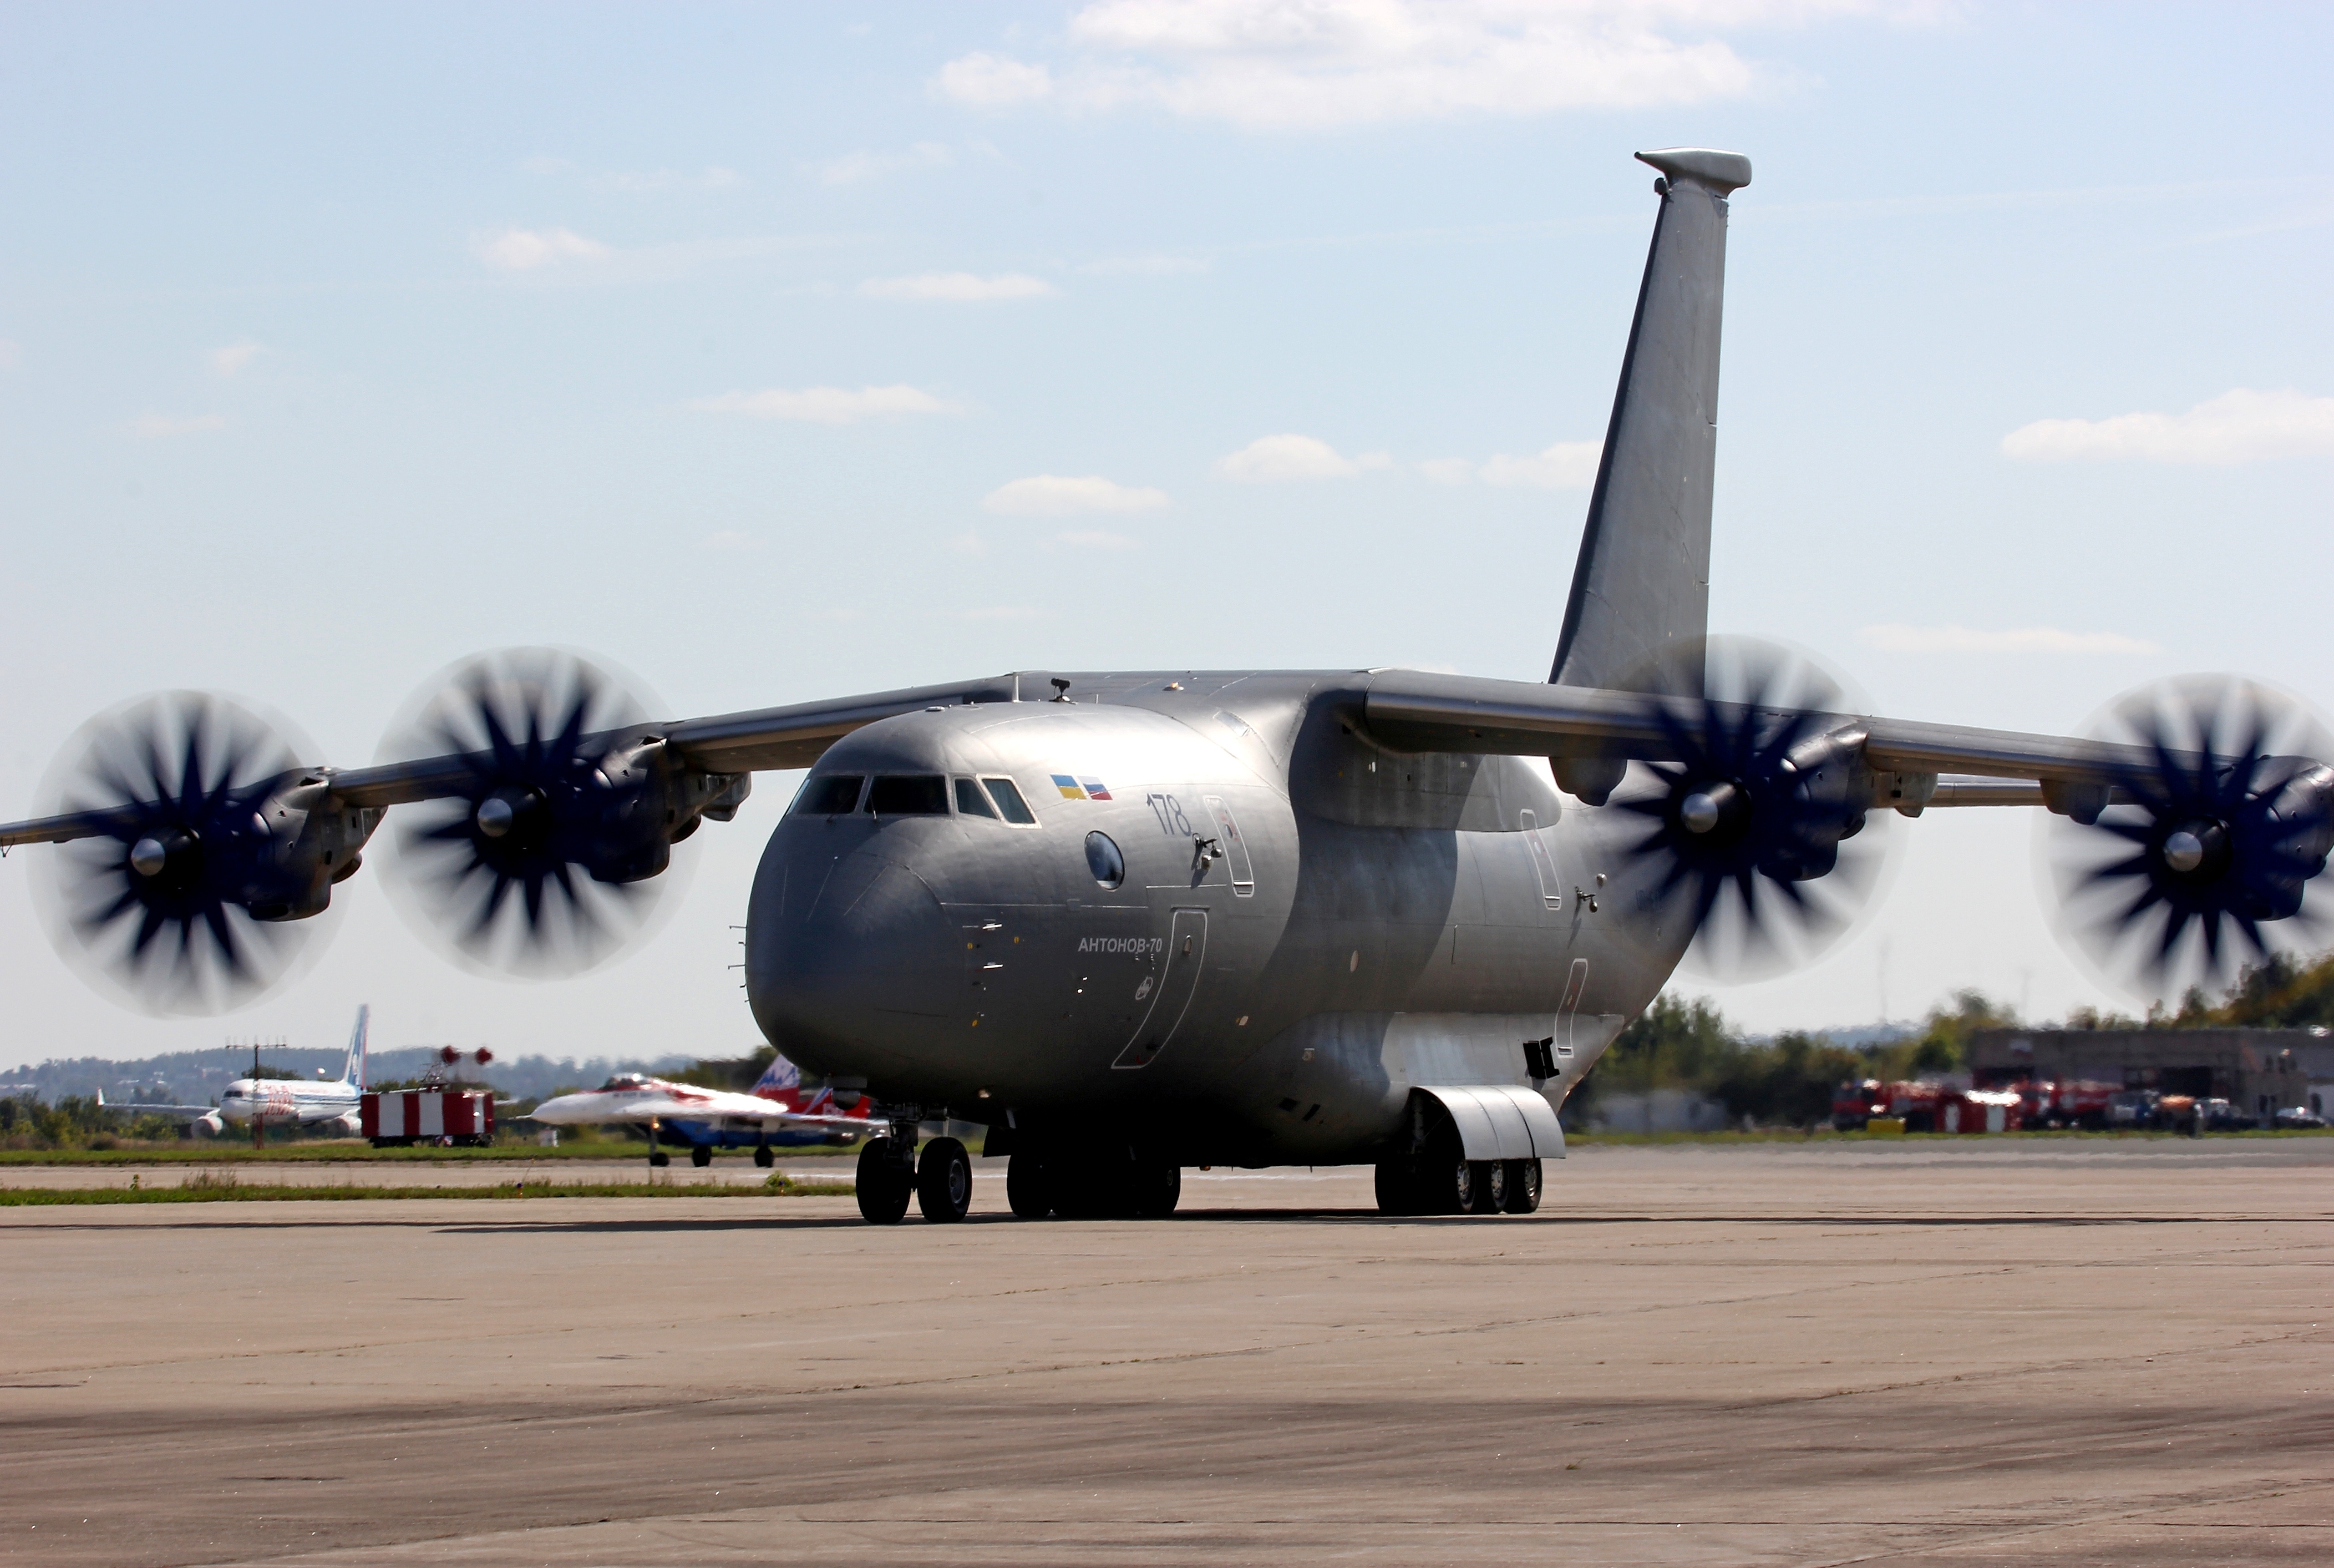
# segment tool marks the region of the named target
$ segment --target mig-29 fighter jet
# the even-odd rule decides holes
[[[676,1082],[637,1073],[616,1073],[596,1090],[576,1092],[545,1101],[531,1114],[531,1120],[551,1125],[634,1124],[647,1130],[651,1167],[670,1164],[659,1135],[690,1147],[692,1165],[709,1167],[715,1147],[750,1144],[757,1167],[774,1164],[773,1145],[848,1140],[889,1124],[873,1120],[873,1102],[861,1094],[850,1109],[837,1107],[831,1087],[803,1093],[798,1070],[783,1056],[776,1057],[750,1092],[743,1093]]]
[[[1138,1216],[1172,1210],[1185,1164],[1372,1164],[1388,1213],[1529,1211],[1563,1140],[1556,1111],[1625,1024],[1656,996],[1691,944],[1722,959],[1799,959],[1839,931],[1870,887],[1880,820],[1952,805],[2045,809],[2069,926],[2155,988],[2264,949],[2312,918],[2304,899],[2334,840],[2334,746],[2261,688],[2225,679],[2143,692],[2082,738],[2012,733],[1860,715],[1802,663],[1706,637],[1723,264],[1730,200],[1752,175],[1740,154],[1676,148],[1638,155],[1659,173],[1653,237],[1551,669],[1545,681],[1374,669],[1027,670],[695,719],[650,712],[575,656],[534,651],[482,656],[428,688],[377,766],[335,770],[223,698],[169,693],[101,716],[72,743],[42,818],[0,826],[0,844],[55,843],[37,871],[61,951],[93,956],[96,978],[145,1005],[191,1011],[236,1000],[274,978],[391,810],[400,906],[477,965],[540,970],[598,959],[636,924],[680,843],[735,813],[757,770],[810,770],[764,851],[747,916],[745,989],[766,1038],[839,1090],[874,1095],[887,1126],[860,1151],[857,1201],[870,1221],[961,1218],[970,1189],[963,1146],[918,1130],[941,1115],[985,1125],[1016,1215]],[[1401,573],[1511,572],[1422,544]],[[702,1115],[651,1083],[602,1092]]]

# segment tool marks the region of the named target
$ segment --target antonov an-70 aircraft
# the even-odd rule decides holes
[[[858,1202],[870,1221],[960,1218],[969,1194],[963,1147],[941,1138],[916,1151],[919,1121],[943,1115],[985,1124],[1018,1215],[1158,1215],[1173,1207],[1184,1164],[1372,1163],[1388,1212],[1531,1210],[1562,1139],[1555,1110],[1693,942],[1780,951],[1837,925],[1868,813],[1951,804],[2039,804],[2058,814],[2062,887],[2079,922],[2156,976],[2265,946],[2265,923],[2293,920],[2334,840],[2334,773],[2291,739],[2302,727],[2253,687],[2194,684],[2127,701],[2102,736],[2078,740],[1855,716],[1785,663],[1718,653],[1704,642],[1723,265],[1729,197],[1751,178],[1741,155],[1677,149],[1638,155],[1660,172],[1655,229],[1548,682],[1399,670],[1023,672],[683,721],[643,716],[572,655],[496,654],[462,666],[418,707],[379,766],[317,766],[241,707],[190,693],[146,699],[92,721],[61,761],[46,818],[0,828],[0,844],[58,842],[43,887],[61,945],[147,1005],[186,1011],[235,1001],[271,979],[392,807],[406,899],[471,963],[517,968],[605,952],[685,837],[733,815],[756,770],[811,770],[764,852],[747,914],[745,980],[757,1024],[780,1052],[877,1102],[891,1131],[862,1146]]]

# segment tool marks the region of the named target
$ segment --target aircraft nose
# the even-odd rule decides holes
[[[748,999],[766,1036],[787,1055],[834,1071],[895,1073],[911,1069],[946,1035],[956,995],[955,931],[931,886],[909,865],[871,845],[834,860],[822,854],[786,867],[779,890],[768,891],[768,866],[757,882],[747,935]],[[806,882],[816,890],[806,895],[797,891]]]

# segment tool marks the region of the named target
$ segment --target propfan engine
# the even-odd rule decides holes
[[[2229,677],[2197,677],[2137,689],[2115,702],[2091,726],[2092,736],[2137,748],[2147,759],[2117,769],[2112,788],[2048,821],[2045,849],[2077,948],[2119,982],[2156,997],[2227,981],[2237,964],[2315,941],[2325,922],[2304,903],[2307,887],[2325,868],[2334,840],[2334,770],[2313,759],[2329,753],[2327,734],[2299,703],[2260,685]]]
[[[1660,928],[1694,933],[1688,962],[1712,976],[1740,980],[1807,962],[1839,938],[1870,898],[1886,857],[1880,834],[1860,840],[1874,797],[1874,776],[1861,758],[1866,736],[1844,717],[1841,688],[1804,655],[1748,639],[1712,638],[1675,649],[1634,685],[1649,691],[1648,710],[1670,759],[1642,765],[1614,803],[1642,824],[1627,846]]]
[[[434,782],[431,798],[400,811],[394,888],[400,908],[419,929],[473,968],[536,978],[575,973],[605,960],[648,926],[678,846],[708,817],[728,821],[748,793],[750,775],[704,774],[679,760],[626,686],[595,663],[563,649],[519,649],[481,655],[443,671],[419,692],[382,747],[382,762],[445,756],[446,776]]]
[[[34,880],[53,943],[103,992],[140,1010],[166,1015],[217,1013],[246,1003],[285,978],[317,931],[313,919],[329,907],[332,886],[355,871],[380,811],[349,807],[330,797],[332,770],[302,765],[313,749],[236,702],[210,694],[174,690],[123,704],[85,725],[53,766],[42,792],[46,813],[83,819],[48,861],[49,874]]]

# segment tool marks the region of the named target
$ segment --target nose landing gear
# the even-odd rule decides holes
[[[960,1222],[969,1214],[972,1193],[972,1176],[969,1154],[960,1141],[950,1138],[937,1139],[924,1146],[920,1161],[916,1150],[916,1125],[912,1122],[894,1122],[889,1134],[863,1143],[857,1160],[856,1198],[863,1217],[872,1224],[892,1225],[903,1220],[911,1196],[927,1222],[943,1224]]]

